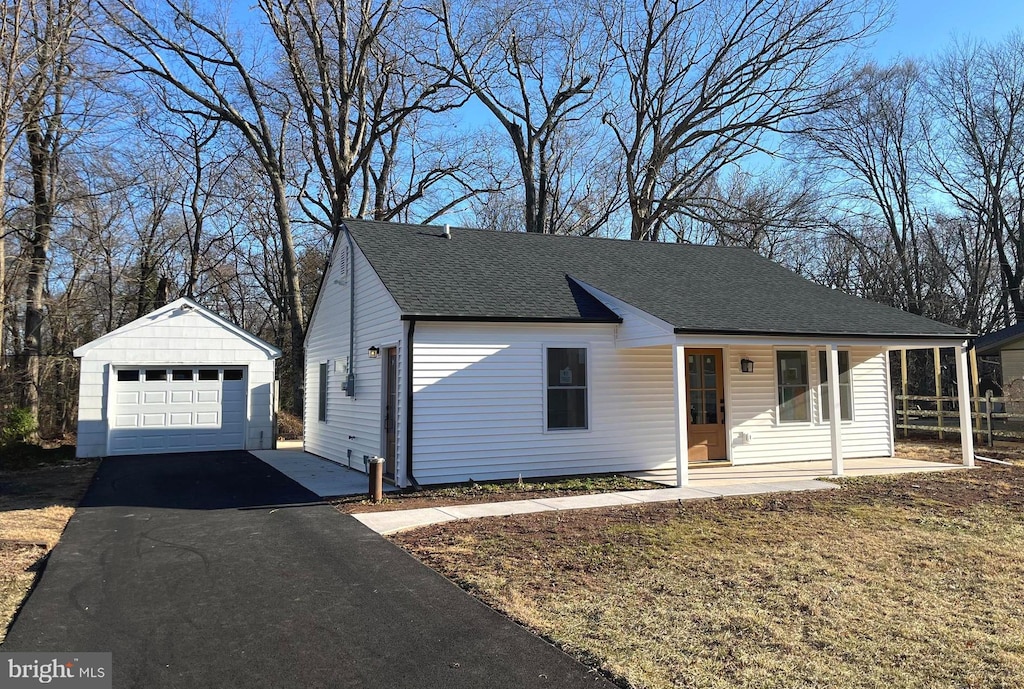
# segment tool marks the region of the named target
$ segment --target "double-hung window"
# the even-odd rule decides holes
[[[794,422],[810,422],[808,352],[803,350],[794,350],[788,351],[780,350],[776,352],[777,365],[778,419],[779,423]]]
[[[583,348],[552,348],[546,348],[546,429],[551,430],[588,429],[588,401],[587,350]]]
[[[839,390],[841,414],[841,420],[847,421],[852,420],[852,390],[849,351],[838,351],[839,377]],[[823,421],[829,421],[831,407],[829,395],[828,376],[828,351],[819,351],[820,393],[819,397],[821,401],[821,416]]]

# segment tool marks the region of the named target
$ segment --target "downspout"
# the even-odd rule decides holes
[[[407,397],[406,432],[406,480],[416,489],[421,488],[413,474],[413,366],[413,341],[416,323],[415,319],[410,319],[406,342],[406,393]]]
[[[355,363],[355,342],[354,319],[355,308],[354,301],[355,292],[354,273],[355,258],[354,253],[354,242],[350,230],[342,223],[345,232],[348,245],[349,302],[349,345],[348,372],[345,383],[345,393],[350,397],[354,397],[355,385],[354,367]]]

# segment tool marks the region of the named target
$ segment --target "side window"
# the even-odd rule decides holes
[[[799,350],[789,351],[776,351],[777,365],[778,409],[778,422],[806,422],[810,421],[808,388],[809,384],[808,365],[808,352]]]
[[[547,348],[546,353],[546,379],[547,413],[546,426],[548,430],[577,429],[588,429],[587,395],[588,389],[587,350],[583,348]]]
[[[319,364],[318,415],[318,421],[326,421],[327,411],[328,370],[327,362]]]
[[[853,417],[852,386],[850,370],[850,357],[848,351],[838,351],[839,375],[839,388],[841,413],[841,420],[850,421]],[[823,421],[829,421],[831,407],[829,397],[827,351],[819,351],[820,390],[819,395],[821,402],[821,416]]]

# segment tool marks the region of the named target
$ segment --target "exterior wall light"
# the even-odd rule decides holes
[[[751,359],[743,358],[740,362],[741,373],[754,373],[754,363]]]
[[[377,359],[379,355],[380,349],[375,346],[371,346],[368,350],[368,354],[369,358],[373,359]]]

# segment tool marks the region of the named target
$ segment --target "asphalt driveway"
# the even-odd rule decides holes
[[[610,683],[480,603],[354,519],[318,502],[313,494],[244,451],[107,459],[47,564],[43,577],[14,623],[2,650],[113,651],[114,687],[324,687],[397,688],[612,687]]]

